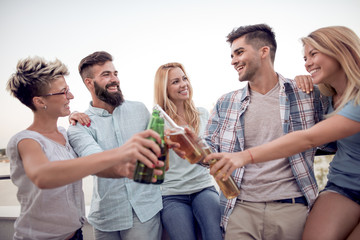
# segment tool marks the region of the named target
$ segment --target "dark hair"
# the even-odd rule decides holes
[[[12,74],[7,83],[7,89],[14,97],[18,98],[21,102],[32,110],[36,112],[36,108],[33,102],[33,98],[36,96],[40,96],[46,94],[50,87],[52,82],[61,77],[65,76],[69,74],[67,67],[60,61],[56,59],[55,61],[47,61],[40,57],[36,56],[34,57],[29,57],[23,60],[19,60],[16,68],[16,72]]]
[[[227,40],[230,44],[230,45],[237,39],[245,35],[245,39],[246,43],[251,44],[254,48],[258,49],[264,46],[266,46],[270,47],[271,57],[272,62],[274,62],[276,53],[277,45],[275,37],[275,34],[269,26],[265,24],[255,24],[257,25],[252,25],[242,26],[236,29],[235,29],[227,35]]]
[[[87,56],[81,60],[78,69],[80,74],[83,80],[88,77],[92,79],[93,75],[92,71],[90,71],[90,68],[95,65],[102,65],[106,62],[109,61],[113,61],[113,60],[112,56],[108,53],[104,51],[97,51],[99,52],[95,52]]]

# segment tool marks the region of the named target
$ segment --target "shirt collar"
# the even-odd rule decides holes
[[[290,80],[283,77],[281,74],[277,73],[278,77],[278,78],[280,85],[281,88],[286,87],[284,86],[290,84]]]
[[[111,116],[113,115],[111,114],[106,110],[101,108],[93,107],[93,102],[91,101],[89,105],[89,111],[95,115],[96,115],[104,117]]]
[[[242,94],[240,100],[241,102],[245,100],[250,98],[250,93],[249,84],[247,83],[244,89],[244,91],[242,91]]]
[[[289,83],[290,85],[290,80],[285,78],[280,74],[276,72],[277,76],[278,76],[278,80],[280,85],[280,89],[285,90],[285,88]],[[242,91],[241,99],[239,100],[243,101],[250,97],[250,93],[249,84],[247,83],[243,92]]]

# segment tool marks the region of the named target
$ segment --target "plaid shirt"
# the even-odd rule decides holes
[[[244,150],[244,113],[250,102],[249,86],[248,85],[242,89],[237,90],[224,95],[218,100],[211,114],[205,133],[205,138],[212,148],[218,152],[238,152]],[[303,93],[296,85],[295,80],[286,79],[279,74],[278,75],[280,86],[279,96],[281,121],[284,134],[294,131],[308,129],[320,121],[328,106],[328,102],[326,98],[321,98],[319,90],[316,86],[311,94]],[[299,187],[307,200],[310,209],[318,194],[318,189],[313,168],[313,162],[316,149],[311,149],[295,155],[288,158],[293,173]],[[223,212],[221,221],[221,225],[225,231],[229,217],[235,206],[236,198],[227,200],[221,192],[220,202]],[[239,187],[246,167],[242,167],[235,170],[232,175]]]

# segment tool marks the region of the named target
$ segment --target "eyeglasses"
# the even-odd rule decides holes
[[[52,93],[47,94],[43,95],[39,95],[45,97],[49,96],[62,95],[66,95],[66,97],[69,97],[71,93],[69,88],[67,88],[64,92]]]

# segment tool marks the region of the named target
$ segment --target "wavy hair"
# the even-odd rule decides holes
[[[355,32],[348,28],[343,26],[331,26],[318,29],[309,34],[308,36],[301,39],[303,45],[310,45],[319,51],[333,58],[338,61],[345,73],[347,78],[347,85],[339,104],[334,114],[336,114],[348,101],[354,100],[355,104],[360,105],[360,38],[355,33]],[[327,96],[333,96],[335,93],[335,89],[328,84],[319,84],[319,88],[322,93]]]
[[[33,102],[33,97],[38,96],[45,95],[51,86],[51,83],[58,78],[65,76],[69,74],[67,67],[59,60],[57,59],[54,61],[47,61],[40,57],[37,56],[33,57],[29,57],[25,59],[19,60],[16,68],[16,72],[12,74],[7,83],[7,87],[6,88],[10,93],[12,95],[18,99],[25,105],[34,111],[37,111]]]
[[[168,63],[160,66],[157,71],[155,75],[154,86],[154,98],[155,104],[159,104],[173,120],[177,123],[179,123],[180,116],[177,113],[177,108],[171,100],[168,95],[167,88],[169,71],[175,68],[180,68],[188,78],[187,74],[182,64],[175,62],[171,62],[173,63]],[[193,90],[189,79],[188,77],[189,84],[189,98],[184,102],[185,116],[185,120],[194,130],[197,135],[199,132],[199,126],[200,120],[199,113],[194,104],[192,98],[193,94]]]

